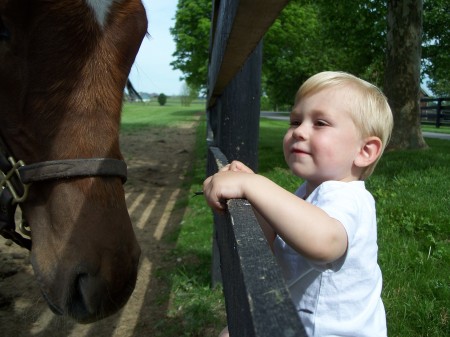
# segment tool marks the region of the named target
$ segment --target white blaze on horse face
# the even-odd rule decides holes
[[[114,1],[115,2],[120,2],[124,0],[85,0],[86,2],[91,8],[93,10],[97,20],[98,24],[102,27],[104,27],[107,18],[109,13],[109,11]]]

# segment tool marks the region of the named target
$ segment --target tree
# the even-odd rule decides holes
[[[158,103],[162,106],[164,106],[165,105],[167,100],[167,96],[163,93],[161,93],[158,97]]]
[[[190,87],[202,89],[206,88],[208,65],[209,43],[211,8],[212,0],[200,0],[196,1],[184,0],[179,0],[175,17],[176,21],[174,27],[170,29],[176,45],[176,50],[173,55],[176,61],[171,62],[173,69],[179,69],[184,75],[181,79],[185,80]]]
[[[336,1],[322,0],[291,0],[264,38],[263,75],[263,91],[269,98],[273,106],[278,105],[292,104],[292,99],[299,85],[310,75],[322,70],[343,70],[365,79],[381,87],[384,85],[384,78],[387,28],[386,24],[387,0],[380,1],[370,0]],[[188,84],[198,88],[206,87],[211,7],[211,0],[198,0],[194,2],[186,0],[179,0],[175,26],[171,31],[177,46],[172,66],[182,71]],[[450,31],[448,27],[448,0],[424,0],[425,7],[424,18],[424,43],[423,76],[427,75],[430,80],[430,89],[442,95],[449,95],[450,54],[446,52],[450,47]]]
[[[181,99],[181,104],[184,106],[190,106],[190,105],[198,96],[198,90],[195,89],[190,86],[185,82],[183,85],[180,97]]]
[[[319,18],[321,33],[320,39],[323,51],[330,60],[330,69],[343,70],[362,78],[378,86],[382,86],[385,57],[386,35],[386,1],[355,0],[351,1],[338,1],[331,3],[327,0],[315,0],[319,10]]]
[[[285,105],[291,106],[294,100],[295,94],[302,82],[315,73],[323,69],[327,63],[327,59],[321,51],[320,36],[320,27],[318,17],[318,9],[314,4],[308,5],[302,5],[300,1],[291,1],[285,8],[264,37],[263,60],[263,88],[274,108]]]
[[[424,0],[424,14],[423,23],[424,27],[422,57],[422,63],[423,75],[428,77],[429,81],[428,86],[437,96],[450,96],[450,52],[450,36],[449,21],[450,3],[446,0]]]
[[[420,109],[419,105],[421,48],[422,34],[422,0],[388,0],[388,10],[387,59],[384,89],[394,116],[394,128],[392,137],[389,147],[393,149],[403,149],[422,148],[427,147],[420,129]]]

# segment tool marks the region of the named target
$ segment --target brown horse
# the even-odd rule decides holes
[[[148,27],[144,8],[139,0],[0,0],[0,135],[12,158],[23,160],[26,165],[19,171],[23,181],[30,184],[28,198],[19,205],[31,231],[31,261],[38,283],[53,313],[70,316],[80,322],[92,322],[114,313],[124,305],[134,289],[140,252],[126,207],[122,182],[125,175],[119,144],[119,126],[123,92],[130,69]],[[0,192],[8,190],[6,185],[1,187]]]

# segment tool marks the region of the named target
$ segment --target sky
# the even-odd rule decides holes
[[[138,92],[157,93],[163,93],[167,95],[179,95],[181,92],[183,81],[179,81],[182,74],[179,70],[173,70],[170,64],[174,59],[172,55],[175,50],[175,43],[169,30],[175,23],[174,19],[178,0],[142,0],[146,10],[149,24],[148,29],[149,37],[145,37],[142,43],[131,71],[129,77],[135,88]]]

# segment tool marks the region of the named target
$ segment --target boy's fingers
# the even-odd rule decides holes
[[[241,165],[240,162],[236,161],[233,161],[230,165],[230,170],[235,171],[239,171],[241,169]]]
[[[216,202],[215,203],[215,208],[220,211],[223,211],[225,209],[226,203],[220,202],[222,201],[218,201]]]
[[[230,169],[231,164],[228,164],[226,165],[219,170],[219,172],[223,172],[231,170]]]

